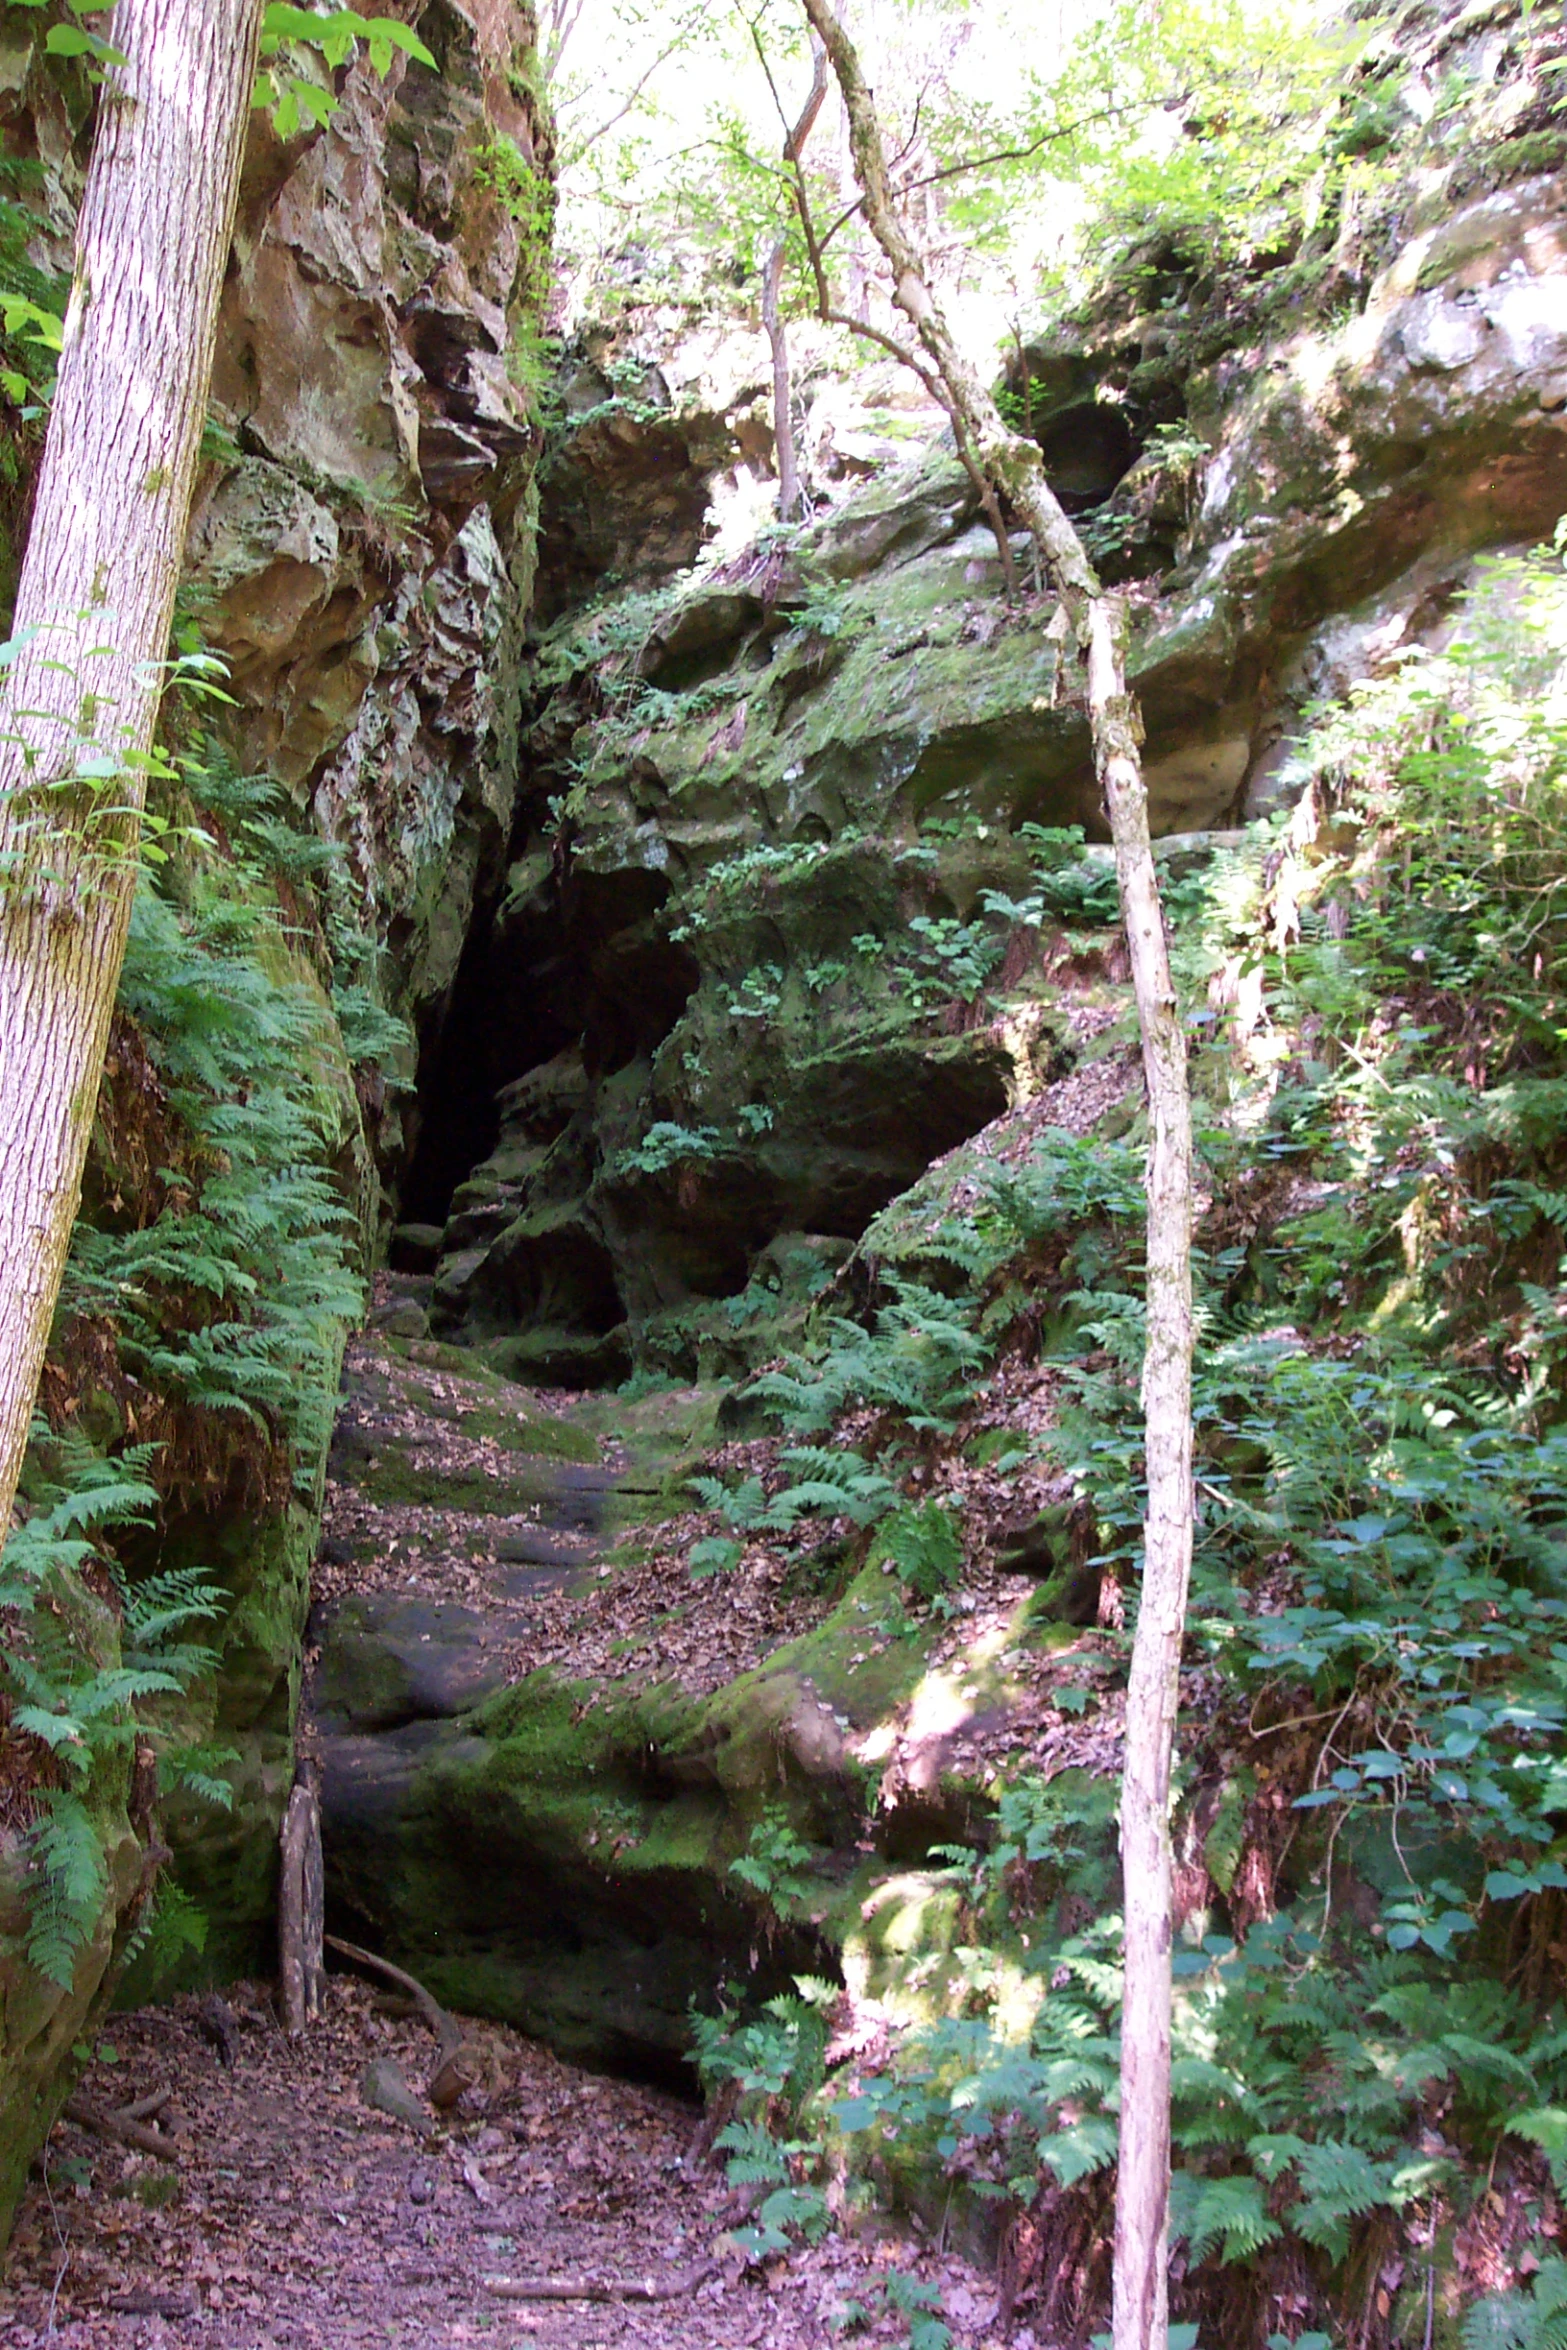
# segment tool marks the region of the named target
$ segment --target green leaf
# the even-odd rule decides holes
[[[717,1573],[726,1573],[738,1566],[744,1554],[743,1547],[739,1542],[727,1537],[711,1536],[702,1539],[693,1544],[688,1554],[688,1566],[693,1579],[699,1579]]]
[[[99,36],[73,26],[57,25],[50,28],[44,46],[47,54],[65,57],[89,56],[98,65],[128,68],[129,59],[123,52]]]
[[[1509,2133],[1535,2144],[1546,2156],[1552,2177],[1559,2190],[1567,2192],[1567,2108],[1553,2106],[1528,2109],[1512,2117],[1506,2126]]]

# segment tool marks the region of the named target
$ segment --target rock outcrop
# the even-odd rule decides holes
[[[437,1264],[434,1321],[522,1374],[595,1383],[638,1363],[687,1376],[747,1360],[779,1307],[778,1254],[821,1273],[924,1165],[1055,1072],[1051,987],[1028,922],[1029,826],[1101,830],[1084,714],[1048,598],[1005,603],[999,557],[965,474],[939,444],[859,490],[808,530],[658,587],[648,545],[615,561],[643,583],[547,629],[534,652],[525,733],[528,785],[503,898],[476,941],[447,1044],[469,1111],[447,1127],[447,1158],[414,1170],[415,1215],[450,1219],[404,1260]],[[1547,534],[1567,502],[1567,205],[1559,179],[1531,177],[1412,223],[1356,313],[1199,366],[1164,325],[1157,400],[1136,390],[1130,329],[1041,362],[1041,438],[1085,526],[1127,571],[1155,833],[1211,832],[1286,796],[1299,711],[1438,631],[1480,553]],[[1003,1030],[981,1013],[982,981],[1000,965],[1033,1006]],[[1188,413],[1176,440],[1156,427],[1176,399]],[[665,479],[649,443],[649,492]]]
[[[517,352],[517,331],[541,298],[550,205],[549,129],[524,87],[534,28],[526,6],[439,3],[417,18],[440,71],[399,60],[385,79],[354,66],[326,132],[281,146],[262,118],[249,155],[214,375],[215,437],[232,451],[209,464],[191,520],[191,592],[209,641],[230,663],[241,705],[235,747],[244,759],[281,777],[348,857],[365,925],[387,948],[386,986],[397,1007],[438,1028],[478,886],[505,851],[516,781],[508,674],[533,572],[530,477],[542,436]]]

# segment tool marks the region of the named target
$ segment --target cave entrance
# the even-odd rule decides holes
[[[401,1213],[406,1224],[444,1228],[450,1214],[453,1195],[472,1170],[491,1155],[499,1138],[498,1088],[484,1016],[492,922],[486,917],[477,923],[466,942],[444,1018],[421,1050],[417,1090],[419,1121],[414,1151],[401,1188]]]
[[[536,847],[512,864],[509,888],[469,936],[444,1019],[421,1056],[420,1124],[403,1189],[403,1218],[393,1239],[394,1269],[432,1276],[429,1306],[432,1334],[474,1346],[508,1375],[568,1386],[595,1386],[623,1377],[631,1363],[627,1313],[612,1255],[589,1197],[601,1158],[594,1111],[604,1088],[618,1079],[629,1093],[682,1013],[700,975],[690,950],[662,935],[658,918],[669,888],[661,874],[639,868],[604,874],[565,871],[547,848]]]
[[[1139,445],[1126,411],[1119,405],[1089,399],[1055,412],[1037,433],[1050,486],[1068,515],[1085,514],[1107,501],[1138,457]]]

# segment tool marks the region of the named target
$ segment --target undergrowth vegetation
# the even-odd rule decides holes
[[[1567,2224],[1567,2020],[1558,2004],[1567,1922],[1567,1327],[1560,1302],[1567,1235],[1567,579],[1560,547],[1487,568],[1445,652],[1415,652],[1310,724],[1297,747],[1299,807],[1172,888],[1168,901],[1193,1036],[1204,1201],[1198,1233],[1197,1547],[1180,1773],[1181,1912],[1175,2086],[1177,2305],[1198,2327],[1298,2343],[1326,2322],[1353,2342],[1464,2340],[1468,2350],[1559,2340]],[[1118,2060],[1118,1877],[1102,1782],[1091,1767],[999,1788],[986,1840],[929,1854],[958,1909],[925,2029],[876,2039],[867,2022],[824,2039],[818,1989],[704,2026],[704,2071],[740,2091],[735,2151],[758,2180],[756,2130],[771,2119],[791,2192],[851,2193],[855,2175],[910,2185],[922,2168],[1004,2211],[1003,2304],[1027,2288],[1049,2338],[1085,2338],[1104,2311]],[[1044,1355],[1055,1399],[1043,1453],[1075,1494],[1101,1596],[1097,1645],[1119,1673],[1137,1586],[1141,1508],[1141,1142],[1045,1132],[1017,1164],[966,1159],[961,1183],[886,1212],[797,1353],[750,1390],[815,1451],[792,1492],[702,1493],[735,1527],[792,1524],[812,1507],[888,1546],[923,1605],[959,1581],[965,1530],[950,1503],[904,1498],[998,1424],[998,1371]]]
[[[215,752],[184,771],[192,806],[184,852],[144,878],[137,897],[83,1203],[64,1279],[17,1526],[0,1563],[0,1775],[7,1824],[26,1833],[33,1862],[29,1958],[64,1983],[107,1898],[103,1822],[128,1795],[145,1831],[157,1794],[177,1785],[226,1804],[225,1751],[190,1744],[162,1726],[171,1704],[211,1672],[228,1591],[199,1567],[160,1571],[143,1536],[185,1519],[210,1525],[278,1513],[316,1494],[333,1412],[341,1332],[362,1310],[364,1167],[350,1053],[389,1054],[402,1037],[365,985],[362,948],[338,909],[330,851],[286,823],[273,787],[236,775]],[[173,1896],[162,1902],[162,1932],[195,1939],[202,1925]],[[157,1777],[138,1789],[131,1766],[141,1752]]]

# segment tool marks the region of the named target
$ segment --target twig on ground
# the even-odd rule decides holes
[[[157,2116],[170,2101],[172,2094],[171,2089],[163,2088],[121,2107],[113,2109],[114,2117],[121,2122],[146,2122]]]
[[[61,2225],[48,2168],[49,2144],[46,2139],[42,2152],[41,2172],[44,2190],[59,2252],[47,2313],[45,2339],[53,2339],[56,2329],[56,2311],[70,2256],[69,2240]]]
[[[484,2290],[495,2298],[514,2301],[581,2301],[605,2303],[623,2300],[646,2303],[684,2298],[721,2273],[719,2262],[710,2258],[663,2280],[653,2278],[606,2281],[588,2279],[528,2280],[484,2279]]]

